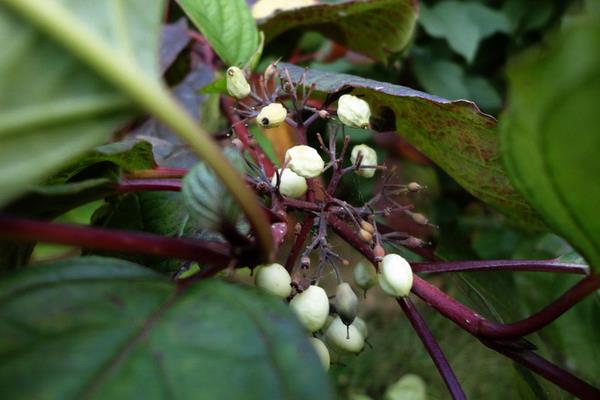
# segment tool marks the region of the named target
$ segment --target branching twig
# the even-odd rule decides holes
[[[441,375],[452,396],[453,399],[466,399],[466,395],[462,389],[458,380],[438,343],[432,335],[423,319],[408,297],[397,298],[397,301],[403,310],[417,334],[418,334]]]

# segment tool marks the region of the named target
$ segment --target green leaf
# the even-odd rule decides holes
[[[51,52],[51,60],[70,60],[73,54],[101,77],[122,91],[125,95],[172,129],[199,156],[210,166],[244,211],[255,234],[264,260],[270,258],[273,246],[270,227],[264,220],[260,206],[253,192],[245,185],[212,139],[182,108],[172,97],[158,75],[158,37],[164,2],[156,1],[149,4],[142,0],[96,2],[92,5],[88,0],[49,0],[42,2],[35,0],[4,0],[0,10],[3,19],[9,19],[9,30],[23,28],[31,32],[28,22],[41,30],[66,49],[62,51]],[[8,7],[20,14],[25,20],[8,18]],[[61,154],[52,165],[61,165],[65,154]],[[108,106],[104,105],[104,109],[116,106],[112,95]],[[53,122],[57,116],[52,114],[50,118],[45,117],[44,122]],[[85,118],[86,124],[79,128],[88,128],[87,124],[97,120]],[[37,159],[29,168],[39,171]],[[50,61],[43,59],[34,61],[43,66]],[[36,56],[43,54],[37,49],[28,52]],[[87,106],[85,102],[76,101],[77,108]],[[12,35],[11,34],[11,49],[2,53],[12,56]],[[45,35],[38,39],[44,44],[49,40]],[[77,75],[68,70],[67,75],[71,79]],[[16,126],[14,116],[7,126]],[[44,95],[49,94],[45,91],[52,85],[41,88]],[[94,82],[94,94],[99,92]],[[83,147],[93,147],[87,141]],[[77,149],[76,142],[68,144]],[[39,141],[35,137],[36,146],[40,146]],[[25,125],[32,123],[26,118]],[[88,115],[88,104],[84,114]],[[42,176],[49,172],[38,172]],[[80,109],[77,118],[82,117]],[[2,77],[10,75],[2,73]]]
[[[123,196],[109,199],[106,205],[96,211],[93,217],[93,225],[116,229],[146,232],[164,236],[199,238],[206,240],[216,240],[215,234],[205,231],[200,221],[189,213],[184,203],[182,194],[173,192],[142,192],[127,194]],[[183,264],[177,260],[166,260],[145,256],[92,251],[91,254],[98,254],[126,259],[146,266],[161,272],[170,273],[177,272]]]
[[[64,183],[75,175],[88,168],[96,164],[103,163],[109,163],[114,165],[125,171],[130,171],[147,169],[151,169],[156,167],[153,154],[152,145],[146,141],[132,140],[127,140],[97,147],[97,148],[74,161],[49,180],[48,184]]]
[[[82,154],[90,148],[102,144],[116,128],[133,115],[130,102],[61,48],[46,39],[44,34],[36,30],[11,12],[3,3],[0,7],[0,37],[6,45],[0,56],[0,171],[0,206],[14,199],[31,185],[40,182],[63,166],[66,161]],[[145,49],[148,42],[152,42],[152,26],[148,25],[149,34],[138,51]],[[144,14],[148,14],[155,7],[148,7]]]
[[[541,226],[538,217],[525,200],[512,186],[500,160],[499,140],[495,130],[497,122],[491,116],[481,113],[474,103],[462,100],[451,101],[405,87],[344,74],[337,74],[305,69],[289,64],[279,64],[282,70],[287,68],[293,81],[297,83],[306,70],[306,85],[315,84],[316,92],[333,93],[346,88],[353,88],[353,94],[363,96],[368,101],[375,116],[374,121],[387,110],[392,110],[395,116],[396,131],[403,137],[443,169],[470,193],[513,218],[514,221],[533,227]]]
[[[596,106],[600,98],[600,55],[597,50],[600,46],[600,19],[596,17],[575,21],[559,35],[554,36],[551,45],[530,53],[510,69],[510,100],[508,109],[502,118],[501,130],[504,160],[509,174],[515,185],[537,210],[549,226],[567,239],[572,246],[586,258],[592,269],[600,270],[600,181],[597,174],[600,169],[600,161],[597,152],[600,147],[600,137],[597,130],[600,125],[600,115]]]
[[[243,66],[251,60],[259,45],[259,36],[256,25],[244,0],[176,0],[191,20],[202,33],[222,60],[228,65]]]
[[[329,38],[345,45],[352,50],[365,54],[377,60],[386,61],[390,53],[402,50],[408,43],[413,33],[418,13],[417,2],[410,0],[378,0],[358,1],[354,0],[335,4],[321,4],[277,12],[267,18],[259,20],[259,28],[265,32],[267,43],[280,34],[291,29],[299,28],[306,31],[317,31]]]
[[[435,4],[432,8],[427,8],[424,4],[420,5],[421,11],[420,23],[428,34],[434,37],[446,39],[450,47],[457,53],[463,56],[469,63],[473,61],[480,42],[487,37],[497,32],[509,33],[511,29],[509,20],[502,12],[497,11],[482,4],[471,2],[462,2],[451,0],[447,0]]]
[[[241,211],[233,199],[224,186],[220,183],[212,170],[204,163],[199,163],[184,177],[182,191],[186,205],[194,216],[204,228],[218,231],[225,227],[231,228],[237,225],[241,216]],[[232,148],[227,148],[226,154],[231,162],[240,171],[244,171],[244,162],[238,151]]]
[[[0,282],[0,383],[5,397],[13,399],[137,398],[152,399],[174,398],[179,399],[333,399],[327,376],[304,331],[285,305],[273,299],[231,284],[213,280],[192,286],[183,291],[153,272],[131,263],[103,258],[78,258],[31,268]]]

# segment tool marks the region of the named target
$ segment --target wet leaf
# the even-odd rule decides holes
[[[307,31],[317,31],[329,38],[345,45],[352,50],[365,54],[377,60],[386,61],[391,52],[398,52],[406,46],[413,33],[418,11],[417,2],[410,0],[370,0],[366,1],[347,1],[334,4],[321,4],[284,11],[280,11],[267,18],[259,20],[259,28],[265,32],[267,42],[286,31],[297,28]]]
[[[174,398],[189,399],[332,399],[333,395],[325,372],[304,331],[285,305],[275,300],[235,285],[213,280],[192,286],[179,292],[174,284],[149,270],[127,262],[111,259],[86,257],[26,269],[0,283],[0,383],[5,397],[13,399],[137,398],[154,399]]]
[[[496,122],[494,118],[481,112],[473,102],[462,100],[452,101],[405,87],[344,74],[329,73],[308,69],[306,77],[306,85],[315,84],[316,90],[325,93],[334,93],[343,89],[352,89],[353,94],[364,97],[369,103],[376,119],[386,112],[391,110],[395,118],[396,132],[443,169],[470,193],[509,216],[516,222],[532,227],[542,226],[540,220],[524,198],[512,186],[500,160],[499,138],[496,132]],[[306,70],[290,64],[280,64],[281,70],[287,69],[293,81],[298,82]]]

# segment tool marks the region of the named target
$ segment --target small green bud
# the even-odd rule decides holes
[[[395,254],[387,254],[379,264],[379,268],[380,272],[379,277],[379,284],[383,291],[392,296],[397,297],[403,297],[409,295],[413,282],[413,274],[409,262],[399,255]]]
[[[370,178],[374,176],[376,169],[374,168],[365,168],[362,166],[367,166],[372,167],[377,166],[377,155],[374,149],[366,145],[362,144],[361,145],[357,145],[352,148],[350,159],[353,165],[356,163],[360,153],[361,156],[362,154],[361,167],[354,172],[359,175],[366,178]]]
[[[247,97],[251,91],[250,85],[246,79],[244,72],[238,67],[233,66],[228,68],[226,74],[226,83],[227,91],[229,95],[238,99],[242,99]]]
[[[287,168],[284,170],[279,169],[280,177],[280,183],[279,190],[282,195],[293,198],[298,198],[304,195],[308,189],[306,179],[298,175],[290,169]],[[272,185],[276,185],[278,176],[274,175],[271,181]]]
[[[260,112],[256,118],[257,123],[264,128],[274,128],[279,126],[286,119],[287,115],[287,111],[284,106],[280,103],[272,103],[262,108]]]
[[[340,97],[338,101],[337,115],[342,123],[348,126],[358,128],[368,128],[371,114],[369,104],[365,101],[355,96],[349,94],[345,94]]]
[[[281,298],[286,298],[290,295],[292,290],[291,283],[291,278],[288,272],[281,264],[273,263],[274,264],[260,265],[256,273],[255,280],[256,286],[265,291]]]
[[[358,353],[364,348],[365,341],[363,336],[354,324],[346,326],[338,316],[329,326],[325,334],[327,343],[334,347],[334,348],[343,352]]]
[[[320,286],[311,285],[301,293],[297,294],[290,302],[290,308],[294,311],[302,325],[310,332],[314,332],[322,328],[326,322],[329,311],[329,300],[325,291]]]
[[[321,174],[325,165],[323,160],[314,148],[304,145],[298,145],[287,150],[285,156],[285,161],[288,167],[297,174],[305,178],[315,178]]]
[[[337,313],[345,325],[349,325],[353,322],[356,317],[358,309],[358,299],[356,295],[349,284],[345,282],[338,285],[336,292],[335,304]]]

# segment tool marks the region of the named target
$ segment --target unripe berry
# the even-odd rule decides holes
[[[349,325],[353,322],[356,317],[358,309],[358,298],[348,283],[344,282],[338,285],[336,292],[335,304],[337,313],[340,317],[342,321],[345,325]]]
[[[305,178],[314,178],[320,175],[324,168],[324,162],[318,153],[314,148],[304,145],[298,145],[287,150],[285,156],[285,161],[288,167],[297,174]]]
[[[364,168],[363,166],[377,166],[377,155],[374,149],[366,145],[362,144],[353,147],[350,158],[352,164],[356,164],[359,154],[362,154],[361,166],[354,172],[358,175],[366,178],[370,178],[374,176],[376,169],[374,168]]]
[[[356,265],[353,272],[354,279],[358,287],[364,290],[366,290],[374,286],[377,281],[377,275],[375,269],[371,265],[361,261],[359,261]]]
[[[361,219],[360,224],[362,228],[363,229],[372,234],[375,233],[375,230],[373,225],[367,221]]]
[[[382,259],[385,255],[385,249],[379,244],[374,247],[373,252],[376,259]]]
[[[329,300],[325,291],[320,287],[312,285],[305,290],[297,295],[291,300],[290,305],[291,309],[295,312],[300,322],[308,331],[313,332],[317,331],[325,324],[329,311]]]
[[[354,324],[346,326],[338,316],[329,326],[325,335],[327,343],[334,347],[336,349],[344,352],[359,353],[364,347],[365,341],[363,336]]]
[[[279,169],[280,177],[280,182],[279,191],[282,195],[294,198],[298,198],[302,196],[306,193],[307,189],[307,183],[305,178],[298,175],[291,170],[286,168],[285,170]],[[272,185],[276,185],[278,176],[274,175],[271,181]]]
[[[243,71],[237,67],[233,66],[228,68],[226,74],[226,83],[227,91],[229,95],[238,99],[242,99],[246,97],[250,94],[251,90],[250,86],[245,76]]]
[[[279,126],[286,119],[287,115],[287,111],[284,106],[280,103],[272,103],[262,108],[256,118],[257,124],[264,128],[274,128]]]
[[[274,263],[271,264],[259,266],[257,273],[256,271],[255,282],[256,286],[265,291],[282,298],[286,298],[290,295],[292,290],[291,283],[291,278],[288,272],[281,264]]]
[[[369,125],[369,121],[371,114],[370,108],[367,102],[355,96],[349,94],[345,94],[340,97],[338,101],[337,115],[341,122],[347,126],[359,128],[367,128]]]
[[[418,213],[410,213],[410,215],[413,221],[418,224],[421,225],[428,225],[429,221],[425,215]]]
[[[412,192],[417,192],[424,188],[424,187],[415,182],[410,182],[407,186],[408,190]]]
[[[330,364],[330,355],[328,350],[325,344],[321,340],[317,338],[311,337],[309,340],[313,346],[321,362],[325,369],[325,370],[329,370]]]
[[[399,255],[395,254],[388,254],[383,259],[379,265],[379,284],[384,292],[395,297],[402,297],[407,296],[412,288],[413,278],[412,270],[408,261]]]
[[[366,230],[361,228],[359,231],[358,235],[361,240],[367,243],[371,243],[373,237],[371,233],[370,233]]]

